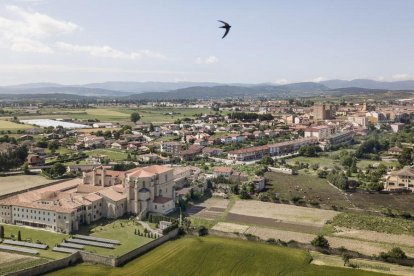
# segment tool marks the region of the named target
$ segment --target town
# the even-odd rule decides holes
[[[295,241],[298,246],[307,246],[319,239],[327,240],[333,248],[346,248],[352,258],[384,254],[387,250],[402,249],[409,257],[414,248],[409,242],[398,243],[398,235],[410,235],[414,225],[411,221],[414,181],[412,132],[411,123],[414,117],[413,101],[408,99],[346,101],[334,98],[328,101],[307,99],[271,100],[209,100],[131,103],[92,103],[77,107],[70,103],[31,103],[8,101],[1,103],[1,190],[0,209],[1,235],[7,245],[0,245],[0,249],[23,253],[31,252],[45,263],[47,258],[60,259],[63,254],[83,253],[74,259],[92,260],[91,254],[113,257],[115,245],[118,257],[112,261],[119,265],[124,255],[135,246],[126,243],[132,232],[138,249],[144,244],[167,240],[176,235],[178,230],[190,233],[240,236],[254,239],[281,242]],[[42,239],[37,230],[29,230],[24,227],[53,231],[57,235]],[[314,252],[313,259],[324,261],[323,255]],[[49,248],[39,250],[38,243]],[[371,239],[367,233],[376,233]]]

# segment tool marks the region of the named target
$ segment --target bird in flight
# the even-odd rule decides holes
[[[219,20],[217,20],[225,25],[222,26],[218,28],[224,28],[225,30],[225,32],[222,38],[222,40],[225,36],[226,37],[230,30],[231,26],[227,23],[223,21]]]

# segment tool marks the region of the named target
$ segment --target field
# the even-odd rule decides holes
[[[368,230],[385,233],[394,234],[403,234],[414,235],[414,223],[413,221],[400,218],[395,218],[380,216],[369,215],[353,213],[341,213],[332,220],[332,224],[335,226],[364,230]]]
[[[357,192],[347,193],[347,198],[357,207],[365,210],[369,210],[378,211],[385,208],[389,208],[395,210],[406,211],[414,213],[414,205],[412,204],[414,201],[414,193],[406,194],[381,194],[375,193]]]
[[[54,182],[56,180],[49,180],[41,176],[37,175],[16,175],[14,176],[0,177],[0,196],[15,192],[20,191],[50,183]]]
[[[334,205],[338,207],[347,208],[353,207],[353,205],[348,201],[343,192],[342,192],[328,184],[326,180],[317,177],[317,176],[301,174],[297,175],[291,175],[269,172],[264,175],[268,181],[267,188],[270,192],[278,193],[281,199],[290,201],[294,197],[301,197],[308,204],[317,204],[325,208],[330,208]]]
[[[402,266],[398,265],[363,259],[351,259],[349,263],[356,265],[360,268],[365,270],[369,270],[383,273],[399,275],[409,276],[414,274],[414,269],[411,267]],[[344,262],[340,256],[330,255],[325,255],[318,252],[310,252],[313,259],[312,264],[319,265],[328,265],[338,267],[344,267]]]
[[[19,119],[24,119],[47,118],[52,119],[57,118],[85,120],[90,120],[97,119],[101,121],[130,122],[130,114],[133,112],[138,112],[141,116],[141,121],[147,123],[170,122],[187,117],[193,119],[195,114],[206,113],[210,114],[211,110],[206,108],[164,108],[160,107],[154,108],[138,108],[134,109],[120,108],[112,107],[114,108],[105,108],[73,109],[63,110],[49,109],[41,110],[41,114],[23,116],[19,116]]]
[[[103,155],[107,156],[111,161],[122,161],[127,159],[127,153],[120,151],[109,149],[95,149],[93,150],[88,151],[84,151],[88,156],[92,156]]]
[[[153,239],[136,235],[134,233],[137,228],[140,232],[144,231],[143,227],[134,223],[134,222],[127,219],[119,219],[117,220],[100,220],[93,224],[85,226],[81,226],[79,233],[84,235],[88,235],[96,237],[119,240],[121,243],[121,245],[115,247],[115,249],[109,249],[97,247],[85,246],[85,250],[91,252],[96,253],[100,255],[111,256],[118,256],[126,253],[149,242],[153,240]]]
[[[4,275],[20,270],[44,263],[48,261],[47,259],[30,256],[22,255],[6,252],[0,252],[0,275]]]
[[[112,268],[96,265],[82,264],[52,273],[51,275],[173,275],[319,275],[381,275],[370,272],[325,266],[323,267],[309,264],[311,260],[310,255],[306,252],[301,250],[274,246],[259,243],[213,237],[200,238],[196,237],[187,237],[168,242],[159,247],[119,268]]]
[[[34,127],[32,126],[22,124],[18,124],[13,122],[2,120],[0,120],[0,131],[4,131],[11,130],[9,131],[21,130],[30,129]]]
[[[37,239],[44,244],[47,244],[50,248],[46,250],[39,250],[39,256],[42,257],[52,259],[58,259],[68,255],[67,254],[55,252],[51,250],[56,244],[61,243],[63,239],[68,238],[68,235],[49,231],[43,230],[38,230],[33,228],[27,227],[16,226],[7,224],[3,224],[5,231],[5,237],[10,238],[12,234],[16,237],[19,230],[21,231],[22,240],[31,239],[34,243]]]

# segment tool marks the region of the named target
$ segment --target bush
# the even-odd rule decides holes
[[[328,240],[322,235],[318,235],[311,241],[311,245],[312,245],[316,247],[325,248],[329,248],[330,246]]]
[[[208,235],[208,230],[205,226],[202,226],[198,227],[198,235],[200,236],[204,236]]]
[[[390,250],[391,251],[385,252],[381,252],[379,256],[380,258],[384,260],[388,260],[388,258],[397,259],[395,260],[400,260],[407,259],[407,257],[404,251],[399,247],[395,247]]]

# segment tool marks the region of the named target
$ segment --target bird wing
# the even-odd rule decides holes
[[[222,38],[222,40],[225,36],[226,38],[226,36],[229,32],[230,28],[228,27],[227,27],[225,32]]]
[[[229,26],[229,24],[221,20],[217,20],[217,21],[222,23],[226,26]]]

